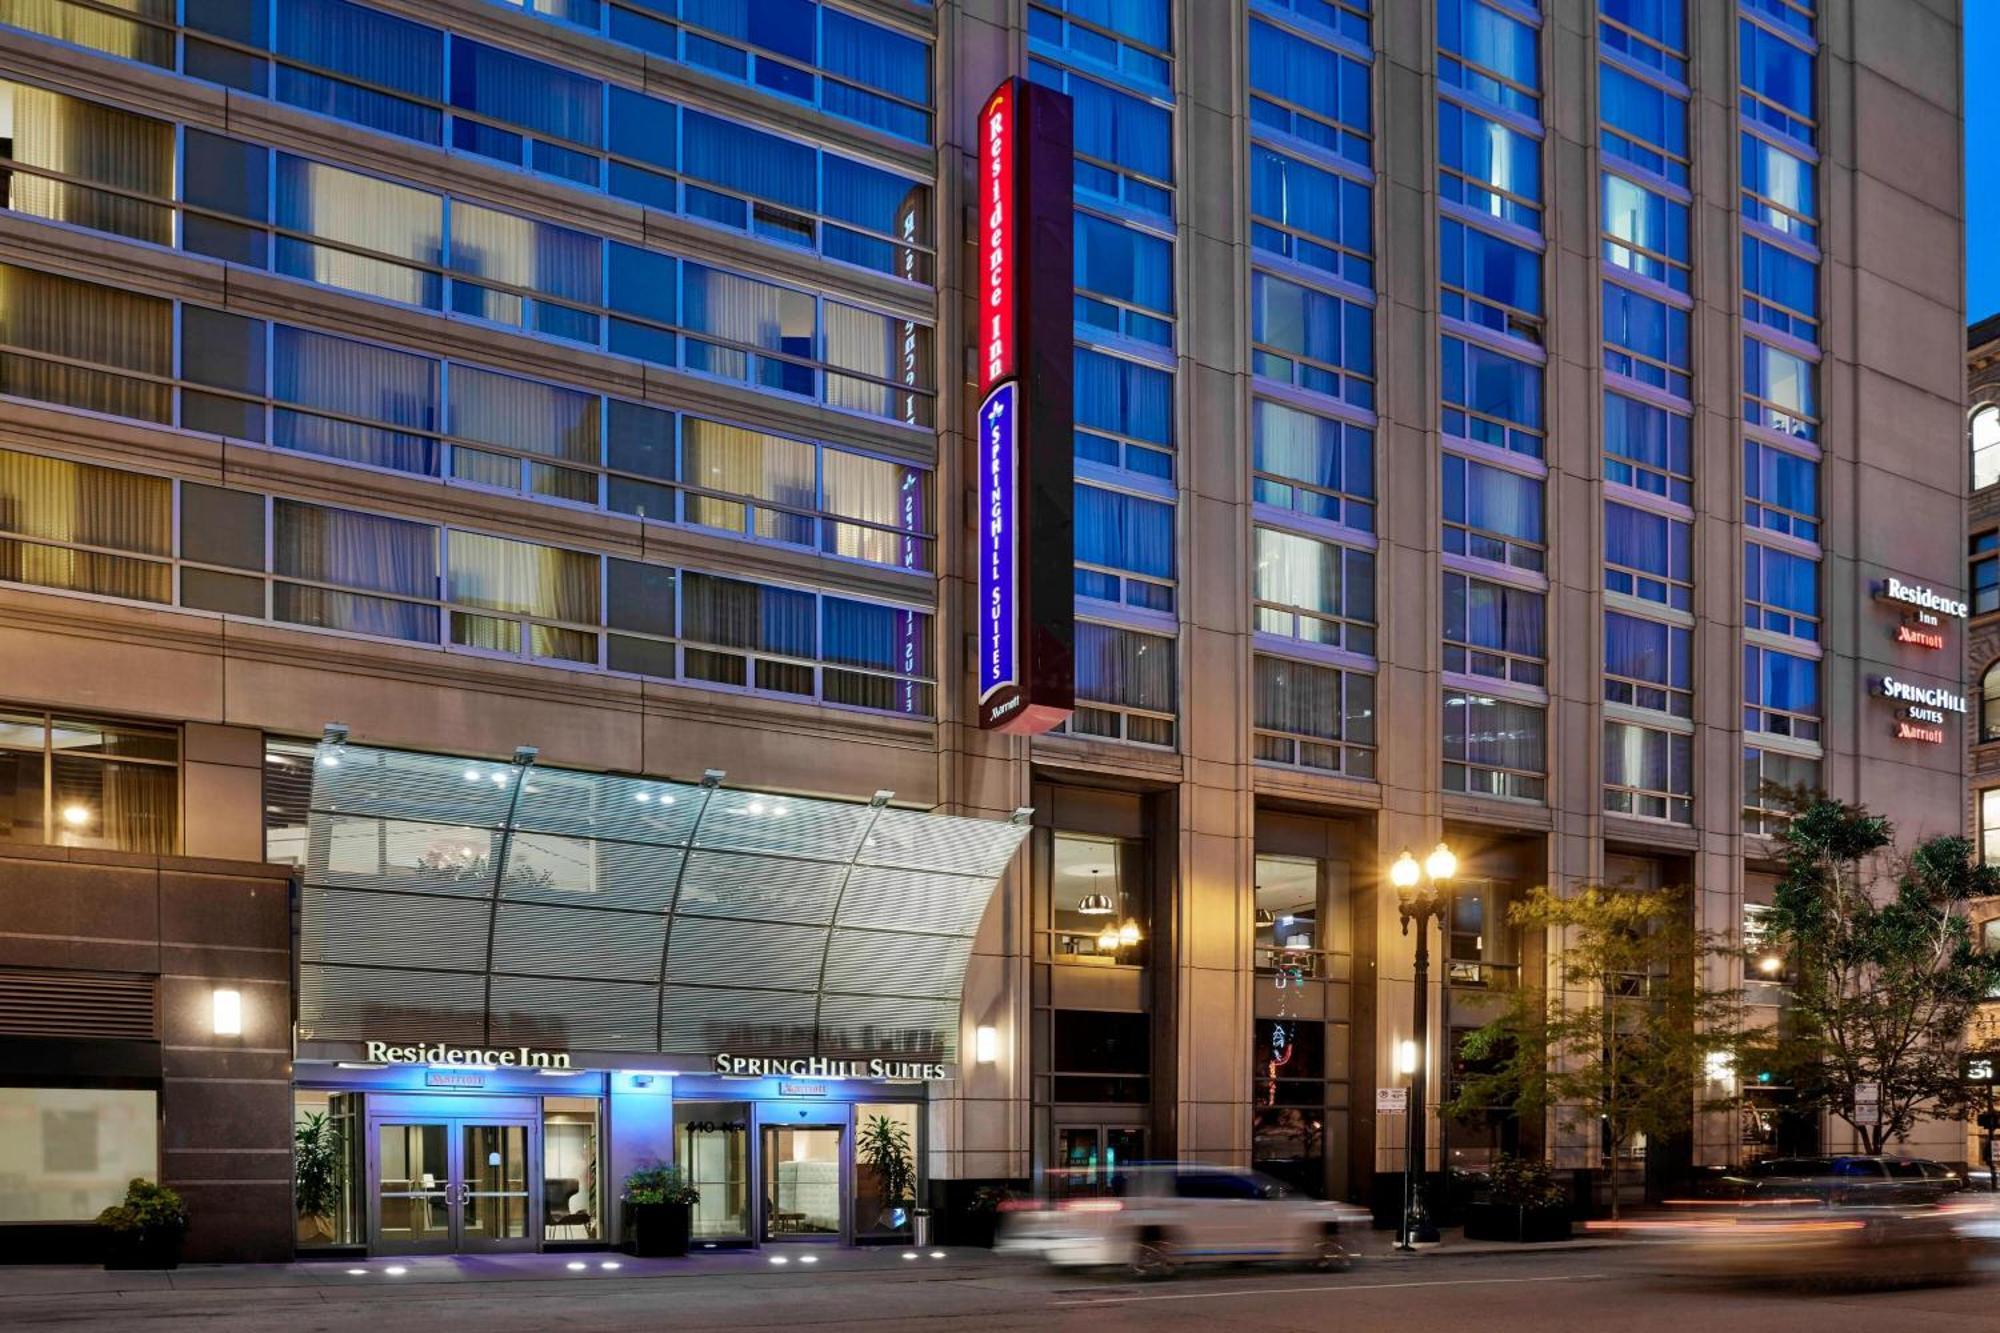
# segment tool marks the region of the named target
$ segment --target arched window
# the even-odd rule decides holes
[[[2000,482],[2000,405],[1988,404],[1974,410],[1970,420],[1970,435],[1972,487],[1975,491]]]
[[[1980,743],[2000,741],[2000,662],[1996,662],[1985,671],[1982,679],[1979,736]]]

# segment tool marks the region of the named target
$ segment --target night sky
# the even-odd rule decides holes
[[[2000,0],[1969,0],[1965,7],[1968,226],[1967,241],[1968,320],[1972,322],[2000,312]]]

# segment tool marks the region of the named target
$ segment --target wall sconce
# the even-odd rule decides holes
[[[1416,1042],[1412,1040],[1401,1040],[1397,1046],[1397,1073],[1407,1076],[1415,1073],[1418,1067],[1418,1051]]]
[[[217,989],[212,992],[212,1030],[215,1035],[242,1035],[242,1006],[241,993],[233,989]]]
[[[981,1025],[975,1029],[975,1061],[980,1064],[992,1064],[997,1062],[999,1051],[999,1042],[997,1028],[989,1025]]]

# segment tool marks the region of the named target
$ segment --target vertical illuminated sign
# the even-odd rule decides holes
[[[983,728],[1023,734],[1046,732],[1066,720],[1074,704],[1073,472],[1072,465],[1073,130],[1070,99],[1065,94],[1010,78],[991,94],[980,114],[977,201],[979,264],[974,293],[980,402],[974,432],[977,499],[976,631],[978,723]]]

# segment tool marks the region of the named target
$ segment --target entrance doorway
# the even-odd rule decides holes
[[[435,1105],[415,1114],[389,1109],[369,1117],[367,1134],[371,1233],[376,1253],[446,1253],[533,1250],[538,1240],[531,1189],[540,1150],[537,1118],[467,1105],[462,1114],[440,1115]]]
[[[1119,1193],[1118,1172],[1120,1167],[1145,1160],[1146,1132],[1142,1127],[1094,1125],[1064,1125],[1055,1127],[1055,1169],[1049,1173],[1050,1190],[1055,1199],[1113,1194]]]
[[[845,1125],[764,1125],[761,1144],[761,1181],[765,1203],[763,1237],[766,1241],[843,1240],[846,1234],[843,1142]]]

